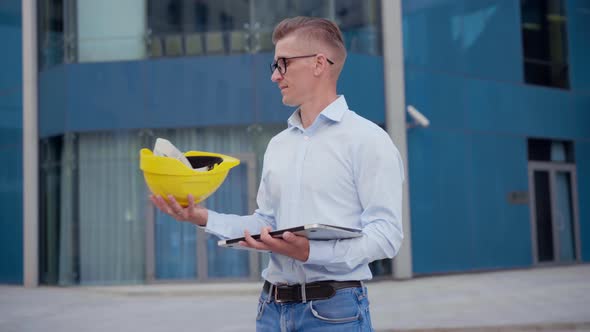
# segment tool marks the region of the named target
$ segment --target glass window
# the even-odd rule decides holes
[[[255,52],[274,52],[274,47],[272,40],[272,33],[276,25],[284,19],[289,17],[302,16],[330,17],[330,1],[326,0],[254,0],[254,15],[253,20],[254,22],[251,28],[253,35],[253,48]]]
[[[63,62],[64,58],[64,27],[63,0],[40,0],[38,4],[39,43],[38,47],[39,51],[39,70],[46,69]]]
[[[274,30],[274,28],[279,22],[288,17],[303,16],[329,17],[329,1],[325,0],[254,0],[255,6],[255,21],[260,24],[260,28],[263,30]]]
[[[275,49],[271,39],[275,25],[287,17],[302,16],[324,17],[332,19],[338,23],[344,35],[346,48],[351,52],[381,55],[379,0],[358,1],[348,0],[129,0],[123,5],[116,0],[93,1],[89,0],[39,0],[40,32],[40,69],[64,62],[85,62],[131,60],[149,57],[165,57],[238,54],[245,53],[271,52]]]
[[[260,272],[251,269],[250,252],[217,248],[217,238],[200,231],[188,223],[179,223],[167,215],[157,212],[147,199],[148,191],[139,168],[138,151],[144,147],[152,148],[156,137],[167,137],[182,151],[194,150],[222,152],[242,159],[242,164],[231,171],[221,187],[202,204],[223,213],[248,214],[256,209],[255,199],[264,152],[270,138],[282,130],[283,125],[261,127],[254,132],[245,127],[194,128],[76,133],[42,139],[40,143],[41,160],[40,171],[40,270],[42,283],[63,285],[92,284],[141,283],[146,281],[206,278],[257,278]]]
[[[250,0],[220,0],[216,1],[208,0],[148,0],[149,53],[151,57],[172,56],[243,53],[249,51],[249,37],[246,30],[249,26],[250,16]]]
[[[564,162],[571,163],[575,162],[573,142],[569,141],[561,141],[545,139],[528,139],[528,153],[530,161],[541,161]]]
[[[374,0],[365,1],[347,0],[335,0],[335,21],[339,26],[343,34],[346,48],[349,52],[376,55],[382,54],[381,45],[381,36],[380,1]]]
[[[272,52],[274,48],[271,39],[274,28],[283,19],[296,16],[303,16],[324,17],[334,20],[339,26],[343,34],[345,45],[349,52],[368,54],[381,54],[380,31],[380,2],[376,0],[361,1],[351,0],[335,0],[331,1],[325,0],[318,1],[300,0],[283,0],[279,1],[269,0],[253,0],[255,5],[254,11],[255,15],[253,28],[254,32],[255,50],[263,52]]]
[[[61,172],[60,155],[63,143],[63,137],[48,138],[41,141],[40,148],[41,161],[40,170],[41,177],[40,186],[40,226],[40,280],[42,284],[57,284],[59,277],[59,235],[58,233],[60,221],[60,194]]]
[[[131,60],[145,58],[146,50],[145,33],[146,35],[145,0],[128,0],[124,1],[114,0],[76,0],[76,14],[66,15],[66,36],[72,36],[77,42],[76,58],[70,61],[87,62]],[[66,0],[69,5],[73,0]]]
[[[182,32],[182,0],[152,0],[148,2],[148,6],[147,10],[148,14],[148,25],[151,32],[155,34],[178,33]]]
[[[567,18],[562,0],[521,0],[521,14],[523,45],[525,82],[532,84],[564,88],[569,88],[569,75],[567,37]]]

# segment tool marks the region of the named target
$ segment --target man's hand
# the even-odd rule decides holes
[[[168,202],[162,196],[156,195],[150,195],[150,199],[157,208],[163,212],[171,216],[178,221],[186,221],[199,226],[206,226],[208,217],[208,210],[194,203],[194,197],[190,193],[187,197],[189,203],[187,207],[183,208],[175,199],[172,195],[168,195]]]
[[[246,247],[262,250],[268,250],[278,254],[284,255],[305,262],[309,257],[309,249],[310,251],[309,240],[305,237],[296,235],[290,232],[285,232],[282,234],[282,238],[273,238],[269,233],[272,229],[269,227],[264,227],[261,231],[260,241],[254,240],[246,229],[244,233],[246,241],[241,241],[239,244]]]

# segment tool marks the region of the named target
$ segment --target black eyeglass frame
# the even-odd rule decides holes
[[[287,71],[287,60],[302,58],[314,57],[320,54],[318,53],[316,54],[307,55],[288,57],[281,57],[271,63],[270,66],[271,74],[273,74],[275,70],[278,70],[281,75],[285,75]],[[284,72],[281,72],[279,64],[278,64],[282,59],[284,67]],[[330,60],[330,59],[326,57],[327,62],[331,65],[334,65],[334,62]]]

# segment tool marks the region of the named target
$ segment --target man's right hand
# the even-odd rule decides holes
[[[189,202],[187,207],[183,208],[175,199],[172,195],[168,195],[168,202],[161,195],[150,195],[150,199],[157,208],[163,212],[171,216],[178,221],[189,222],[199,226],[206,226],[208,217],[208,210],[201,206],[194,203],[194,198],[190,193],[187,197]]]

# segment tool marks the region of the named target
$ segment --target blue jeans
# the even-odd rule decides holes
[[[298,302],[282,303],[276,303],[273,298],[269,298],[268,293],[263,291],[259,300],[256,322],[256,331],[260,332],[281,331],[279,332],[296,331],[312,332],[317,331],[336,331],[340,332],[355,331],[373,331],[371,322],[366,288],[346,288],[338,290],[334,296],[328,299],[309,301],[305,303]]]

